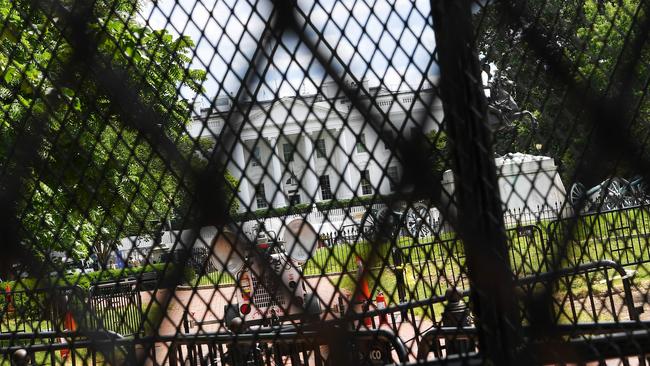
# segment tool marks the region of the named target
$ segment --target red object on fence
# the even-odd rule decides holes
[[[70,350],[66,348],[63,348],[59,350],[60,354],[60,355],[63,360],[66,360],[69,355]],[[60,337],[59,340],[60,343],[67,343],[64,337]]]
[[[386,301],[384,295],[382,291],[379,291],[376,297],[376,305],[378,310],[381,310],[386,308]],[[379,315],[379,323],[382,324],[388,324],[387,314],[385,313]]]
[[[67,311],[64,316],[64,330],[70,331],[74,331],[78,328],[77,327],[76,323],[72,314],[70,311]],[[61,348],[60,353],[61,357],[65,360],[68,356],[70,352],[70,350],[66,348]],[[67,343],[64,337],[59,338],[60,343]]]
[[[15,309],[14,310],[13,298],[11,294],[11,288],[9,283],[7,283],[5,289],[5,300],[7,304],[7,312],[12,313]]]
[[[71,331],[75,331],[77,328],[77,326],[72,314],[70,311],[67,311],[65,315],[64,322],[64,328],[67,330]]]
[[[360,288],[357,292],[356,304],[361,307],[361,313],[369,311],[369,306],[371,302],[371,296],[367,279],[363,272],[364,272],[363,263],[362,259],[358,255],[356,258],[358,267],[357,272],[357,282]],[[364,317],[364,324],[368,327],[372,327],[372,319],[369,317]]]
[[[371,296],[367,279],[367,276],[363,273],[364,271],[363,262],[361,258],[357,255],[357,263],[358,267],[357,274],[358,283],[361,287],[361,294],[365,301],[371,300]]]

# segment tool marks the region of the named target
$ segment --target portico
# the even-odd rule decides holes
[[[376,132],[365,123],[361,114],[351,108],[349,101],[343,98],[328,100],[305,96],[284,98],[266,102],[256,102],[248,114],[240,119],[242,124],[232,157],[228,162],[227,168],[239,182],[240,211],[245,211],[284,207],[289,205],[306,204],[334,199],[341,200],[362,196],[391,193],[401,171],[391,152],[383,142],[379,140]],[[438,121],[442,119],[442,107],[437,105],[434,119],[415,122],[415,117],[424,116],[424,104],[413,97],[413,92],[391,93],[377,94],[377,105],[384,109],[390,119],[386,125],[398,130],[413,133],[427,132],[436,128]],[[192,130],[211,138],[221,133],[211,129],[223,127],[222,113],[210,113],[205,109],[201,116],[194,118]],[[410,110],[410,118],[406,118],[406,110]]]

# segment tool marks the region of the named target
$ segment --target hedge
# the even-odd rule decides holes
[[[312,209],[313,205],[307,203],[277,208],[263,209],[251,212],[240,213],[233,215],[233,219],[238,222],[259,219],[263,219],[277,217],[283,217],[291,215],[309,213]],[[357,206],[369,206],[376,203],[384,203],[390,200],[390,197],[380,196],[368,196],[364,197],[355,197],[351,199],[333,200],[324,201],[315,203],[316,207],[319,211],[324,211],[341,208],[346,209]]]
[[[50,278],[49,280],[43,279],[39,281],[33,278],[23,278],[19,280],[11,281],[7,281],[0,283],[3,291],[8,284],[13,291],[45,288],[54,284],[60,286],[78,286],[84,289],[89,289],[92,284],[104,281],[118,280],[148,272],[156,272],[159,276],[164,273],[166,277],[170,278],[173,273],[173,264],[169,263],[160,263],[156,264],[152,264],[139,267],[119,269],[108,269],[87,273],[83,273],[67,275],[63,278]],[[184,277],[189,275],[192,278],[192,273],[184,273]]]

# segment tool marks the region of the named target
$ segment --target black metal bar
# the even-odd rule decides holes
[[[108,339],[84,338],[80,339],[70,338],[70,342],[66,343],[42,344],[36,344],[28,346],[29,352],[51,351],[63,349],[97,348],[109,346],[111,350],[121,346],[132,346],[137,344],[144,345],[162,342],[171,342],[169,357],[172,364],[177,361],[176,352],[182,357],[181,346],[194,346],[202,344],[249,345],[264,341],[271,342],[276,345],[284,344],[288,345],[305,343],[306,344],[327,344],[328,340],[324,338],[323,332],[298,330],[296,331],[281,331],[262,333],[239,334],[225,333],[212,333],[185,335],[146,337],[135,339],[118,338]],[[397,354],[400,362],[408,361],[408,353],[405,346],[394,333],[383,329],[361,330],[354,333],[353,339],[364,340],[380,340],[389,343]],[[13,354],[16,350],[26,348],[23,346],[0,347],[0,354]]]
[[[464,243],[468,274],[472,291],[471,302],[480,332],[479,341],[481,352],[487,362],[500,365],[520,364],[517,353],[521,348],[517,307],[514,298],[514,277],[510,269],[501,202],[487,121],[487,107],[481,84],[480,67],[473,43],[474,38],[471,17],[471,0],[431,0],[440,78],[440,87],[445,118],[444,126],[449,138],[455,185],[455,195],[458,211],[457,230]]]
[[[650,343],[650,337],[647,332],[650,322],[623,321],[621,322],[587,323],[573,324],[558,324],[554,330],[557,335],[569,337],[567,344],[562,346],[564,356],[552,355],[544,355],[544,345],[549,346],[548,351],[552,353],[557,344],[552,342],[539,342],[534,345],[535,355],[533,359],[539,363],[586,362],[593,360],[602,360],[607,358],[636,355],[641,351],[649,349],[640,344],[635,354],[621,349],[619,354],[614,352],[601,354],[600,351],[611,347],[612,349],[626,341],[626,335],[630,335],[628,348],[635,343],[636,337],[647,338],[643,340]],[[478,337],[478,329],[474,327],[441,327],[431,329],[423,334],[419,346],[418,360],[424,360],[428,352],[435,352],[435,345],[438,339],[448,337]],[[585,351],[592,340],[596,340],[587,357],[579,354]],[[522,327],[523,333],[528,334],[530,330],[528,327]],[[615,341],[610,343],[611,338]],[[574,337],[584,337],[579,339]]]

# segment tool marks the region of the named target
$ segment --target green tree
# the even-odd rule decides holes
[[[584,112],[573,106],[567,105],[566,96],[568,86],[555,78],[547,60],[539,56],[526,40],[523,27],[532,27],[548,41],[544,46],[551,58],[559,57],[567,64],[577,85],[588,86],[595,95],[605,96],[618,91],[609,84],[614,78],[619,59],[624,50],[626,37],[635,38],[635,30],[645,15],[642,10],[637,12],[643,4],[638,0],[590,0],[582,1],[549,0],[542,2],[515,2],[493,3],[483,8],[476,16],[479,52],[502,73],[514,82],[512,87],[520,107],[533,112],[538,121],[537,130],[531,131],[524,124],[496,135],[497,146],[503,150],[526,150],[530,152],[537,152],[536,146],[543,146],[540,152],[556,158],[563,178],[570,181],[578,171],[579,164],[585,167],[597,167],[603,174],[589,174],[592,180],[584,183],[594,185],[611,173],[627,176],[637,173],[632,165],[623,166],[601,154],[585,154],[590,149],[595,150],[599,148],[590,137],[591,128],[590,121],[584,121]],[[647,50],[640,53],[643,58],[637,71],[637,85],[631,86],[638,97],[644,92],[641,82],[647,78]],[[648,103],[643,101],[635,128],[636,136],[646,136]],[[502,9],[513,4],[532,17],[521,22],[507,17]],[[632,23],[636,13],[638,23]],[[526,141],[527,146],[521,146],[521,141]]]
[[[134,19],[139,5],[135,0],[103,0],[92,2],[66,0],[59,2],[67,9],[75,9],[84,4],[91,4],[87,27],[88,37],[96,42],[96,49],[85,50],[87,58],[79,59],[80,53],[70,35],[70,26],[54,10],[37,8],[38,2],[22,0],[0,0],[0,109],[0,167],[7,177],[23,168],[28,171],[23,180],[17,209],[24,243],[43,255],[52,250],[63,250],[81,258],[92,250],[105,260],[119,238],[130,234],[151,232],[156,227],[152,223],[169,217],[186,205],[188,188],[138,130],[124,122],[124,108],[112,98],[97,80],[107,75],[98,75],[92,63],[107,59],[113,67],[125,70],[137,89],[138,101],[165,117],[164,121],[157,121],[167,137],[176,145],[183,156],[195,166],[206,165],[192,152],[201,146],[188,138],[185,129],[189,121],[190,105],[179,97],[179,90],[184,87],[200,93],[205,71],[188,69],[193,43],[188,37],[175,38],[164,30],[154,31]],[[25,148],[35,151],[37,159],[30,162],[16,161],[14,151]],[[18,146],[26,131],[41,137],[34,146]],[[226,189],[232,198],[232,181]]]
[[[634,121],[628,126],[632,139],[636,141],[645,141],[650,133],[650,103],[645,95],[648,91],[646,83],[650,78],[650,49],[646,41],[641,44],[635,44],[636,39],[645,39],[647,30],[642,30],[642,24],[647,21],[647,3],[637,0],[598,1],[590,0],[585,2],[582,8],[585,18],[589,20],[588,24],[581,25],[576,32],[576,37],[584,46],[584,52],[572,52],[569,56],[578,69],[576,79],[600,95],[610,98],[614,98],[621,93],[630,97],[628,115],[623,114],[615,117],[620,120],[610,120],[611,124],[618,125],[625,130],[627,119],[636,114]],[[615,157],[611,159],[603,159],[599,155],[596,161],[586,161],[585,166],[600,166],[608,171],[628,178],[639,173],[636,166],[637,161],[642,157],[647,160],[650,156],[646,149],[638,156],[628,156],[621,160]],[[631,79],[624,76],[627,64],[636,62]],[[602,147],[594,145],[592,141],[584,141],[589,149],[596,150]],[[588,158],[598,154],[588,154]]]
[[[449,162],[447,143],[447,134],[442,130],[437,131],[432,131],[427,134],[427,139],[430,144],[430,150],[431,152],[429,156],[431,160],[431,165],[434,169],[433,175],[440,176],[447,170],[451,168]]]

